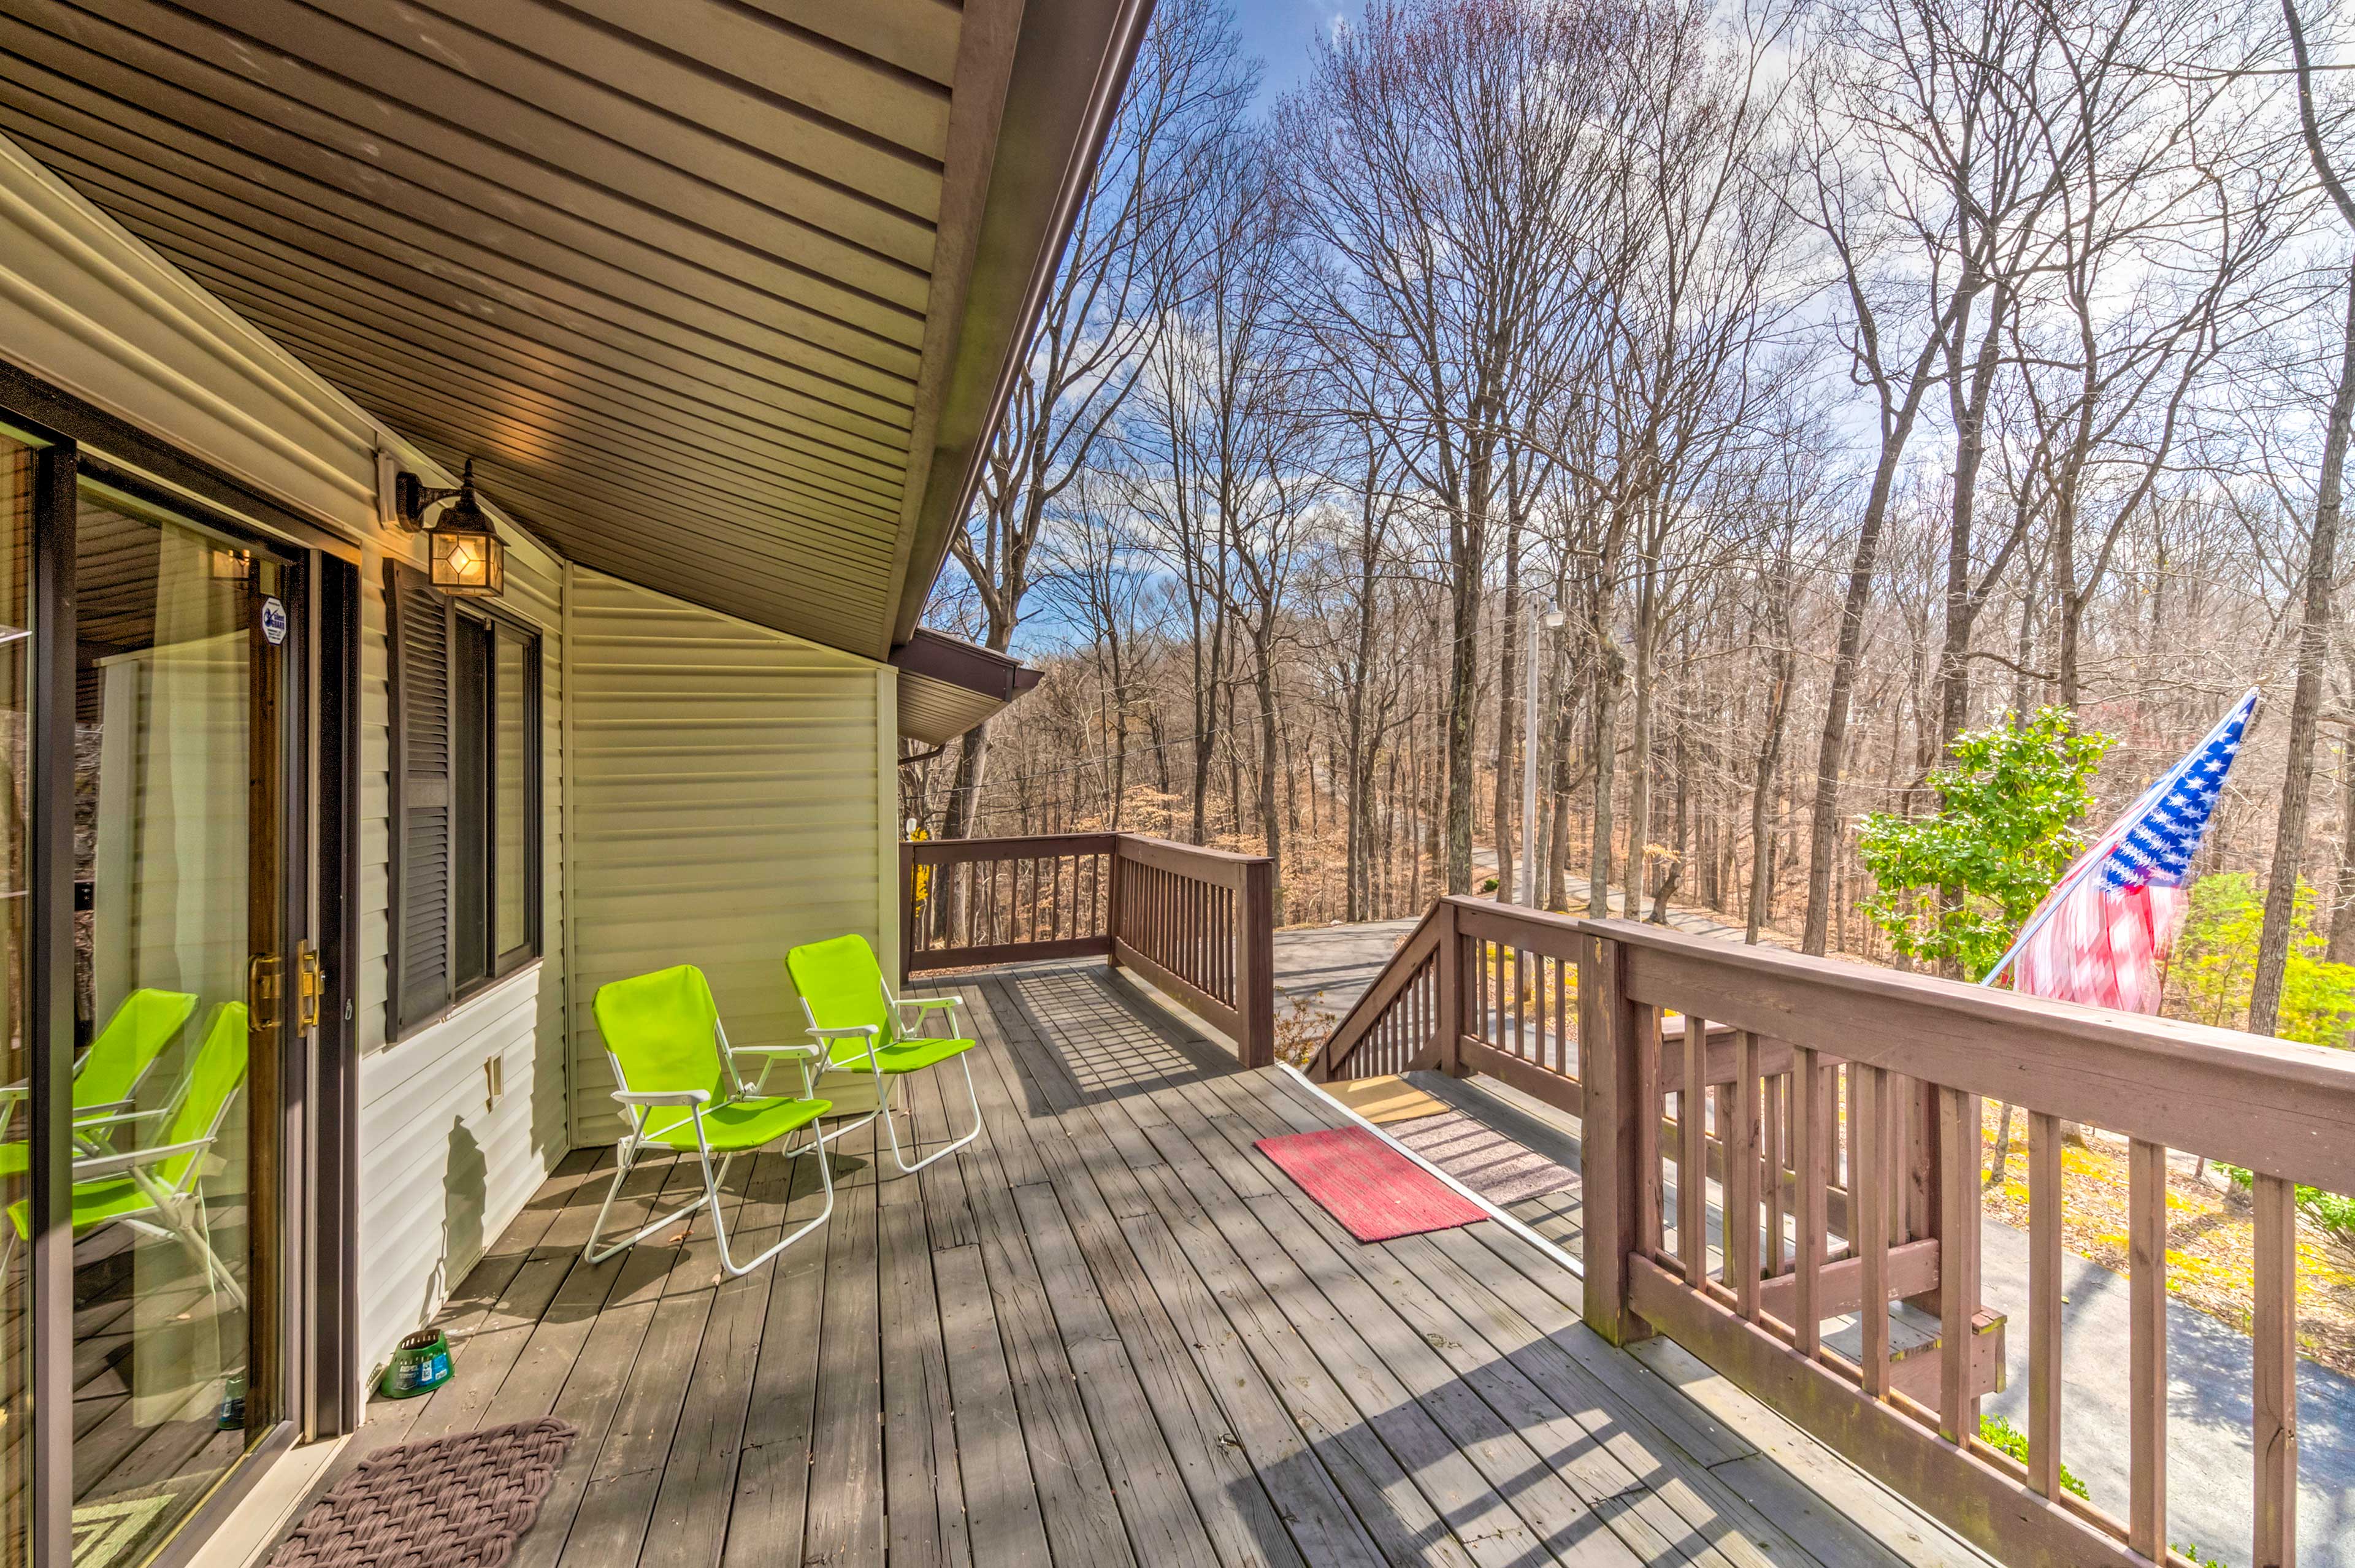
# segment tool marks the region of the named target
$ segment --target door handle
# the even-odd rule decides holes
[[[249,959],[248,987],[249,1027],[255,1030],[276,1030],[282,1024],[281,1008],[283,993],[282,962],[276,955],[254,955]]]
[[[318,951],[313,943],[304,940],[297,946],[296,964],[297,1029],[303,1030],[315,1029],[319,1026],[322,997],[325,989],[324,973]]]

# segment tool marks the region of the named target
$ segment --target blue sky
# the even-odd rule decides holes
[[[1360,9],[1358,5],[1339,0],[1231,0],[1246,49],[1264,61],[1262,105],[1297,82],[1306,71],[1310,43],[1340,15]]]

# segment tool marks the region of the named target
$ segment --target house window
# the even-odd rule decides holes
[[[388,567],[392,685],[392,969],[389,989],[391,1032],[396,1038],[442,1015],[455,1001],[539,956],[541,945],[540,647],[538,634],[507,619],[438,594],[423,573],[397,563]]]

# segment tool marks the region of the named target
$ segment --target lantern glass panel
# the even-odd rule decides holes
[[[499,595],[504,590],[504,546],[494,531],[443,528],[433,531],[432,580],[435,587],[454,596],[487,597]]]

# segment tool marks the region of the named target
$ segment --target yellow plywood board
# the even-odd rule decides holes
[[[1319,1085],[1323,1092],[1365,1120],[1379,1125],[1405,1121],[1444,1113],[1449,1106],[1393,1075]]]

